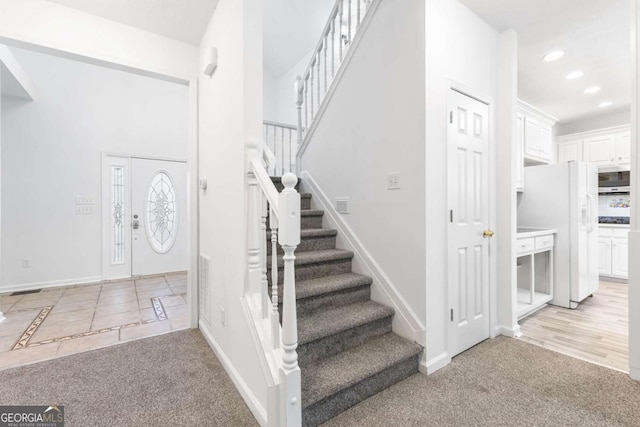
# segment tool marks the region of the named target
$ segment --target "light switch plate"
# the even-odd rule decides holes
[[[387,189],[390,190],[400,189],[400,172],[393,172],[387,174]]]

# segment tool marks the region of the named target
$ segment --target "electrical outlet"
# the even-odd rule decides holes
[[[388,173],[387,176],[387,189],[389,190],[400,189],[400,173],[398,172],[394,172],[392,173]]]
[[[224,308],[221,308],[220,311],[220,320],[222,325],[225,326],[225,320],[226,322],[225,316],[225,312]]]
[[[22,261],[22,267],[25,268],[31,268],[31,260],[28,258],[23,258]]]
[[[75,208],[75,214],[78,215],[91,215],[95,214],[95,206],[93,205],[76,205]]]

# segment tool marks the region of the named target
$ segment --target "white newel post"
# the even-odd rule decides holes
[[[296,303],[294,262],[295,258],[294,252],[300,241],[300,196],[294,189],[298,179],[293,173],[287,173],[282,178],[282,182],[285,188],[279,195],[278,207],[280,216],[279,242],[284,249],[283,306],[282,335],[282,365],[280,369],[281,393],[281,413],[283,417],[283,426],[301,426],[301,375],[298,363],[298,356],[296,350],[298,341]]]
[[[255,302],[255,297],[261,295],[260,289],[262,281],[261,254],[260,229],[261,193],[257,179],[251,169],[250,161],[254,158],[260,155],[260,148],[256,140],[250,140],[247,145],[248,173],[248,256],[249,294]]]

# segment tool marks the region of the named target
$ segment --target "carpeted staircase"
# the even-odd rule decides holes
[[[301,242],[295,253],[296,288],[299,344],[297,349],[302,376],[303,426],[316,426],[352,406],[417,372],[420,354],[422,347],[393,333],[390,328],[394,309],[370,300],[371,278],[351,272],[352,252],[336,248],[336,230],[322,228],[323,211],[311,209],[311,194],[301,194]],[[278,293],[282,295],[283,266],[280,249],[278,262],[279,274]],[[271,178],[280,192],[283,188],[279,178]],[[271,258],[268,262],[270,279]]]

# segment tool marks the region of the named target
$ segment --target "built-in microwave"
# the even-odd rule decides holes
[[[630,192],[630,171],[625,171],[599,172],[599,194],[625,194]]]

